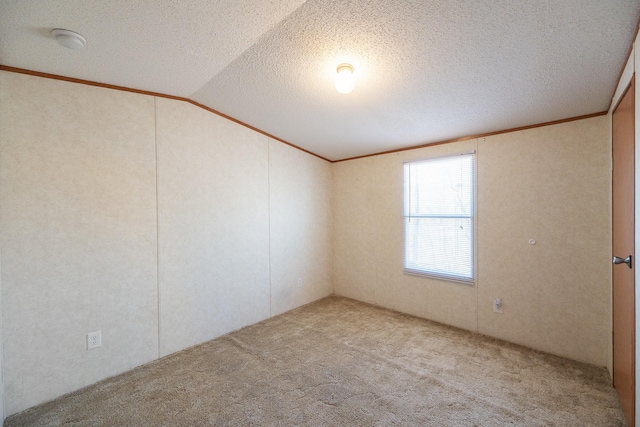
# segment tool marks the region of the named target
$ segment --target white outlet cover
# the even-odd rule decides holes
[[[496,301],[494,301],[493,304],[493,311],[496,313],[503,313],[503,304],[504,304],[501,300],[499,307],[496,303]]]
[[[95,331],[97,332],[92,332],[87,334],[87,350],[91,350],[97,348],[101,346],[101,331]]]

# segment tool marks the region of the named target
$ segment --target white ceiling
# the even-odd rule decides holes
[[[325,0],[172,0],[1,0],[0,5],[0,64],[9,66],[189,98],[325,158],[334,160],[607,111],[640,16],[640,0],[357,0],[347,1]],[[48,33],[54,28],[66,28],[83,34],[89,42],[83,51],[72,51],[57,45]],[[354,65],[357,86],[349,96],[337,93],[333,85],[336,66],[344,61]]]

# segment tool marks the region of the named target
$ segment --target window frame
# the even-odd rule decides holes
[[[474,286],[477,278],[477,191],[477,154],[475,150],[430,157],[412,159],[403,161],[403,203],[402,208],[403,232],[403,270],[404,274],[429,278],[469,285]],[[412,216],[405,211],[406,202],[406,187],[405,189],[406,177],[405,168],[407,164],[416,163],[420,163],[449,158],[455,158],[462,156],[472,156],[472,171],[471,176],[472,182],[471,201],[471,214],[472,240],[470,249],[471,253],[471,278],[446,274],[441,274],[434,272],[407,267],[407,226],[406,219]],[[458,218],[469,218],[467,217],[455,217]]]

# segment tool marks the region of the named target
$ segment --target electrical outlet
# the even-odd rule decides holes
[[[303,283],[303,279],[300,277],[299,276],[297,283],[297,287],[300,288],[302,287]]]
[[[503,313],[503,303],[501,299],[502,298],[496,298],[493,302],[493,311],[496,313]]]
[[[88,333],[87,336],[87,350],[95,349],[96,348],[101,346],[101,331],[95,331],[97,332]]]

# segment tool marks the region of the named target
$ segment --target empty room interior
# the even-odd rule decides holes
[[[509,425],[610,426],[637,425],[636,361],[640,352],[636,343],[635,241],[640,241],[640,155],[636,71],[640,0],[530,1],[337,1],[325,0],[152,1],[4,0],[0,5],[0,407],[4,425],[421,425],[446,426]]]

